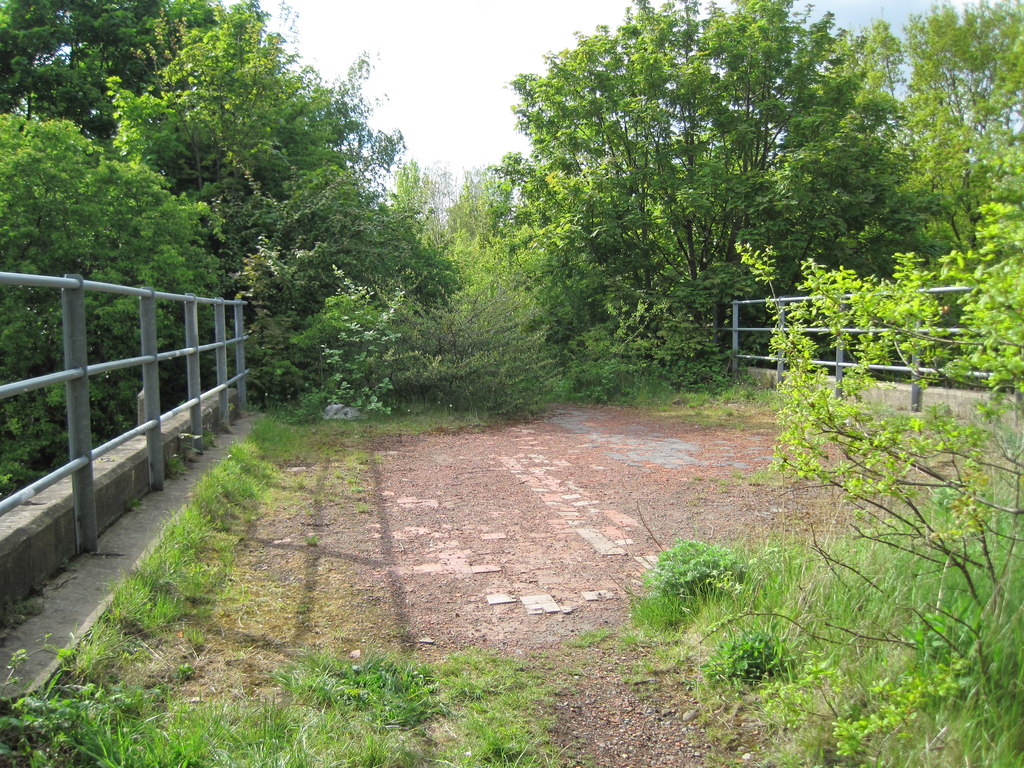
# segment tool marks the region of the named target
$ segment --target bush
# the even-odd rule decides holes
[[[314,318],[309,328],[294,339],[298,348],[307,352],[307,358],[318,360],[319,386],[308,398],[317,410],[330,402],[347,405],[362,409],[388,411],[383,399],[391,389],[391,382],[377,370],[376,362],[387,353],[396,340],[393,318],[402,301],[401,294],[381,303],[371,290],[346,281],[343,290],[326,300],[323,310]]]
[[[718,645],[710,659],[702,666],[702,670],[708,679],[756,682],[781,673],[788,665],[788,656],[784,643],[775,635],[765,631],[744,632],[725,640]]]
[[[551,390],[553,364],[547,354],[543,333],[536,328],[534,307],[526,297],[509,289],[498,287],[464,291],[453,296],[446,305],[428,308],[412,303],[405,304],[396,316],[397,336],[393,349],[381,360],[381,369],[393,385],[396,396],[446,404],[459,409],[478,409],[500,415],[526,411],[539,405]]]
[[[654,596],[684,599],[708,597],[716,592],[733,590],[742,581],[745,571],[745,564],[733,553],[724,547],[691,540],[679,540],[673,547],[661,553],[657,563],[645,576],[645,585]]]

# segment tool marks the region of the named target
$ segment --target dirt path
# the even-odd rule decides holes
[[[375,480],[381,541],[390,558],[409,641],[441,653],[469,646],[488,647],[510,654],[564,648],[563,642],[586,631],[616,626],[627,619],[629,598],[652,557],[678,537],[720,542],[802,530],[810,516],[802,494],[767,481],[775,432],[770,423],[739,429],[726,423],[616,408],[564,407],[535,422],[483,431],[396,438],[381,446]],[[643,700],[621,678],[622,665],[611,652],[591,650],[557,706],[556,736],[565,747],[566,758],[597,766],[698,766],[706,749],[701,731],[683,706],[667,710]]]

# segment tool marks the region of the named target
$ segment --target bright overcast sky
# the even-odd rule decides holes
[[[455,172],[499,162],[507,151],[528,151],[527,140],[516,132],[512,108],[517,99],[507,84],[520,73],[545,71],[544,55],[574,46],[576,32],[591,33],[598,25],[619,26],[630,3],[626,0],[340,0],[286,0],[292,11],[294,32],[286,33],[306,63],[314,65],[328,80],[344,76],[352,62],[365,52],[375,67],[364,89],[370,97],[382,99],[371,122],[375,128],[402,131],[407,147],[406,159],[416,159],[421,165],[444,164]],[[932,0],[830,0],[815,4],[817,15],[831,9],[841,27],[856,28],[875,18],[884,18],[898,29],[909,14],[927,10]],[[275,13],[280,28],[281,13],[276,9],[277,0],[264,0],[264,8]]]

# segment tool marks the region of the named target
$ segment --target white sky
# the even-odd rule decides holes
[[[353,0],[285,0],[292,9],[294,32],[286,33],[306,63],[312,64],[328,79],[344,76],[352,63],[365,51],[375,68],[364,89],[369,97],[382,99],[371,122],[375,128],[402,131],[407,147],[406,159],[416,159],[423,167],[441,163],[455,172],[496,163],[509,151],[528,151],[527,140],[516,132],[512,108],[517,100],[508,83],[522,72],[545,72],[544,55],[574,46],[576,32],[591,33],[598,25],[619,26],[630,3],[626,0]],[[841,27],[856,28],[875,18],[884,18],[898,29],[910,13],[924,12],[932,0],[823,0],[815,4],[814,18],[831,9]],[[264,8],[274,13],[280,29],[282,15],[275,0],[264,0]]]

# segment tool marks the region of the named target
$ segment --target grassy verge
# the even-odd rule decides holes
[[[954,579],[942,567],[852,538],[839,538],[826,545],[828,559],[800,544],[772,545],[731,552],[743,565],[740,576],[720,569],[697,591],[665,588],[665,578],[650,580],[651,591],[634,605],[633,629],[623,633],[619,641],[646,649],[639,656],[645,672],[668,681],[689,680],[705,703],[704,725],[723,748],[722,765],[752,764],[736,757],[747,751],[755,764],[778,766],[1019,766],[1024,749],[1023,627],[1018,603],[984,614],[974,612],[958,597]],[[655,571],[677,586],[684,577],[660,565]],[[1018,581],[1008,592],[1021,595],[1020,571],[1011,569],[1007,576]],[[944,613],[924,612],[927,605],[944,605]]]
[[[353,532],[365,528],[372,441],[391,434],[466,427],[481,423],[473,417],[419,410],[397,418],[296,427],[269,416],[259,421],[248,440],[231,448],[229,457],[199,482],[193,499],[148,559],[117,587],[112,606],[76,651],[65,658],[62,672],[47,691],[0,706],[0,766],[336,766],[398,768],[428,764],[458,766],[553,766],[541,714],[550,691],[526,663],[481,653],[456,654],[434,664],[421,663],[400,643],[382,589],[360,592],[355,588],[370,581],[357,563],[331,561],[336,582],[310,582],[332,532],[317,527],[330,507],[333,527],[351,525],[353,546],[370,546]],[[290,538],[269,542],[280,549],[279,569],[270,568],[248,542],[263,536],[266,520],[293,526]],[[310,600],[311,584],[337,601],[325,607]]]

